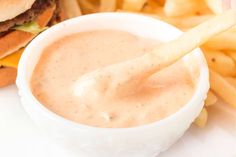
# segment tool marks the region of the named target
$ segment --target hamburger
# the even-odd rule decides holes
[[[0,0],[0,88],[11,84],[15,82],[16,77],[17,73],[17,65],[25,46],[35,37],[41,32],[51,26],[63,20],[74,16],[79,15],[79,10],[78,5],[76,8],[76,1],[72,0],[64,0]]]

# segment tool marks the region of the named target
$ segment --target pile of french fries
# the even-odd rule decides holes
[[[223,12],[222,0],[77,0],[79,6],[81,10],[81,15],[86,14],[100,12],[111,12],[115,11],[120,12],[130,12],[134,13],[147,15],[164,21],[177,27],[183,31],[185,31],[195,26],[212,17],[216,14],[219,14]],[[201,46],[203,52],[204,52],[210,71],[210,81],[211,87],[206,100],[205,105],[201,113],[194,123],[201,127],[204,127],[207,121],[208,115],[207,108],[213,105],[218,101],[218,97],[225,101],[229,105],[236,108],[236,26],[226,32],[218,35],[209,40],[208,42]]]

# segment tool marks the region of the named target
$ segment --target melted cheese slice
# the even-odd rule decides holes
[[[24,48],[23,48],[19,50],[10,55],[7,56],[1,59],[0,60],[0,66],[10,67],[17,68],[19,60],[24,50]]]

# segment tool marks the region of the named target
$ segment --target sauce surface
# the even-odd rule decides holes
[[[80,102],[73,90],[76,82],[82,75],[102,67],[121,62],[141,55],[150,50],[159,44],[159,42],[152,40],[136,36],[127,32],[108,30],[96,30],[98,31],[85,32],[79,33],[64,37],[45,48],[39,61],[34,70],[31,80],[31,89],[35,97],[46,107],[57,114],[75,122],[98,127],[110,127],[117,128],[137,126],[157,121],[162,119],[176,112],[190,100],[194,91],[195,85],[188,68],[182,60],[156,73],[145,82],[141,90],[135,94],[120,98],[110,98],[103,102],[96,102],[92,100],[86,104]]]

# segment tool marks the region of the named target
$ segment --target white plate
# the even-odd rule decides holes
[[[0,90],[0,157],[51,157],[55,156],[60,157],[75,157],[79,154],[74,154],[59,146],[48,137],[42,134],[24,111],[19,101],[19,98],[17,94],[17,90],[15,86],[11,86]],[[167,151],[161,154],[159,157],[236,157],[236,112],[219,102],[218,105],[209,108],[209,121],[206,127],[202,129],[194,126],[191,127],[178,143],[173,146]]]

